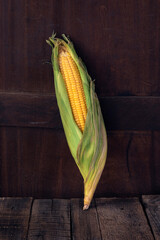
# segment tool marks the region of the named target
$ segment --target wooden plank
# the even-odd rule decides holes
[[[28,238],[28,240],[37,240],[41,239],[46,240],[60,240],[64,239],[65,240],[70,239],[70,202],[69,200],[57,199],[39,199],[41,200],[36,199],[33,204],[31,219],[29,227]]]
[[[156,240],[159,240],[160,238],[160,195],[145,195],[141,197],[143,198],[142,199],[147,216],[148,216],[149,222],[151,226]]]
[[[96,197],[117,196],[134,196],[142,193],[147,194],[150,192],[158,191],[159,187],[156,187],[155,183],[152,183],[152,179],[155,174],[155,170],[157,167],[157,175],[160,168],[158,162],[153,165],[154,161],[154,157],[152,147],[152,141],[151,132],[130,132],[117,131],[113,132],[108,132],[108,154],[105,167],[101,178],[96,191]],[[157,146],[158,148],[158,141]]]
[[[150,161],[151,177],[153,193],[155,194],[159,194],[160,192],[160,161],[159,162],[160,156],[160,131],[154,131],[152,134],[152,157]]]
[[[106,125],[107,130],[142,130],[140,131],[146,130],[144,131],[151,130],[160,130],[160,124],[158,123],[160,120],[160,113],[159,115],[160,107],[160,98],[158,97],[138,97],[132,96],[134,97],[106,97],[100,98],[101,108],[102,106],[102,111]]]
[[[58,129],[63,127],[61,121],[57,104],[55,95],[32,94],[20,93],[0,93],[0,126],[9,126],[32,127],[41,127]],[[107,130],[160,130],[160,97],[101,97],[100,101],[104,118],[106,125]]]
[[[25,240],[27,235],[28,225],[30,215],[30,211],[32,202],[32,198],[0,198],[0,240],[11,240],[9,239],[16,240]]]
[[[83,191],[83,181],[79,171],[72,157],[67,144],[64,133],[61,131],[49,129],[27,128],[0,128],[0,182],[1,196],[32,196],[35,198],[62,198],[79,197]]]
[[[92,200],[92,203],[90,207],[87,211],[83,211],[83,200],[81,199],[72,199],[71,202],[71,210],[72,228],[72,239],[79,240],[91,240],[89,239],[95,240],[99,240],[101,239],[101,235],[98,221],[97,214],[94,202]]]
[[[61,33],[65,33],[71,37],[80,56],[84,60],[93,79],[96,79],[96,86],[98,93],[109,96],[118,95],[159,95],[160,91],[159,76],[159,68],[160,64],[159,51],[159,46],[160,36],[159,32],[160,12],[160,1],[154,0],[152,4],[150,0],[144,0],[138,1],[132,0],[128,1],[104,0],[95,1],[91,0],[83,1],[77,1],[73,0],[63,1],[52,0],[44,1],[43,0],[35,1],[28,0],[27,2],[19,0],[14,1],[2,0],[0,13],[1,21],[0,29],[1,35],[0,44],[1,48],[0,67],[0,89],[4,91],[16,91],[53,92],[53,75],[51,65],[42,63],[50,60],[51,50],[45,41],[51,34],[53,29],[60,37]]]
[[[60,118],[56,100],[55,96],[51,95],[26,94],[24,93],[1,93],[0,96],[0,125],[3,126],[9,126],[32,127],[45,127],[58,128],[62,128],[62,126]]]
[[[153,237],[151,233],[150,228],[145,217],[143,210],[140,203],[137,198],[127,199],[113,198],[109,199],[105,199],[101,198],[103,199],[96,199],[97,210],[100,224],[100,227],[102,235],[102,239],[105,240],[122,240],[120,239],[126,240],[130,239],[131,240],[149,240],[153,239]]]
[[[0,187],[2,196],[32,196],[35,198],[78,198],[82,196],[83,190],[83,180],[79,170],[69,150],[63,131],[43,128],[28,128],[4,127],[0,129]],[[119,196],[134,196],[137,194],[153,194],[158,192],[160,184],[159,179],[160,166],[159,161],[159,145],[160,137],[154,138],[154,149],[152,145],[152,132],[130,132],[114,131],[108,133],[108,154],[106,164],[96,191],[96,197]]]

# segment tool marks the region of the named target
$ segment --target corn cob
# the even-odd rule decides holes
[[[87,114],[87,110],[85,96],[81,79],[79,71],[77,65],[76,65],[68,51],[64,47],[60,46],[59,51],[59,64],[61,73],[65,83],[69,99],[70,102],[73,115],[76,122],[81,131],[83,132],[85,124]]]
[[[54,75],[55,92],[56,92],[57,101],[66,137],[72,155],[79,169],[84,180],[84,210],[88,209],[89,206],[98,183],[105,165],[107,153],[107,137],[104,123],[98,99],[95,90],[94,83],[89,75],[85,66],[81,60],[77,55],[73,46],[69,39],[64,35],[62,35],[64,39],[56,38],[55,34],[46,41],[52,48],[52,54],[51,58],[53,67]]]

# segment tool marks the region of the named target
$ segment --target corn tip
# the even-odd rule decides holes
[[[87,210],[89,207],[92,199],[88,196],[85,196],[84,199],[84,205],[83,210]]]
[[[89,207],[90,206],[86,204],[83,206],[83,210],[87,210]]]

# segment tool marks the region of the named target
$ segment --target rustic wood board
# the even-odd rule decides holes
[[[97,210],[99,219],[100,227],[102,235],[103,240],[138,240],[153,240],[153,237],[151,233],[150,228],[148,224],[141,205],[137,198],[127,199],[113,198],[109,199],[105,199],[101,198],[103,199],[96,199]]]
[[[63,130],[56,130],[40,128],[27,128],[5,127],[0,129],[0,184],[2,196],[32,196],[35,198],[76,198],[81,197],[83,192],[83,181],[80,172],[73,159],[69,150]],[[95,197],[124,196],[133,196],[137,194],[150,194],[159,191],[160,185],[160,180],[159,173],[160,169],[159,158],[160,151],[159,150],[160,134],[157,133],[154,138],[151,132],[132,132],[114,131],[108,133],[108,153],[105,167],[101,178],[97,188]],[[152,144],[152,137],[154,140]]]
[[[37,240],[41,239],[46,240],[64,240],[70,239],[70,201],[68,200],[56,199],[50,200],[52,199],[36,199],[33,204],[31,219],[29,225],[28,240]]]
[[[58,37],[63,33],[69,35],[75,46],[78,54],[85,63],[93,79],[96,79],[96,88],[98,93],[104,96],[123,95],[152,95],[156,96],[160,94],[159,71],[160,62],[159,55],[159,45],[160,37],[159,33],[160,11],[160,1],[156,0],[152,1],[146,0],[137,1],[133,0],[127,1],[107,0],[92,1],[94,0],[81,1],[70,0],[64,1],[51,0],[25,1],[17,0],[13,1],[5,0],[1,0],[0,9],[1,24],[0,27],[1,35],[0,44],[1,48],[0,65],[0,91],[47,92],[54,92],[53,81],[53,74],[51,65],[43,63],[50,61],[51,53],[51,48],[46,44],[45,40],[55,31]]]
[[[101,239],[101,235],[98,221],[97,214],[94,202],[92,200],[92,203],[89,209],[85,211],[83,211],[83,200],[81,199],[72,199],[71,202],[71,210],[72,230],[72,239],[77,240],[91,240],[89,239],[95,240],[99,240]]]
[[[16,92],[12,93],[7,92],[3,93],[0,93],[0,126],[6,126],[33,127],[49,128],[58,129],[62,129],[62,125],[56,99],[55,94],[48,94],[26,93],[18,93]],[[160,115],[156,113],[160,111],[160,97],[154,97],[152,96],[146,97],[129,96],[131,97],[119,96],[114,97],[99,97],[100,102],[105,123],[106,123],[107,130],[160,130]]]
[[[27,236],[28,225],[30,214],[31,206],[32,202],[32,198],[0,198],[0,240],[25,240]]]
[[[147,196],[142,196],[142,200],[149,220],[149,222],[152,228],[153,232],[154,235],[156,240],[159,240],[160,238],[160,195],[145,195]]]

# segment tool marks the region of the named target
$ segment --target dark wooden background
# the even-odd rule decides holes
[[[83,196],[83,180],[69,151],[64,134],[56,102],[54,91],[52,68],[48,62],[50,61],[51,50],[44,40],[51,36],[53,29],[59,37],[63,33],[69,35],[75,46],[78,53],[84,61],[92,78],[96,80],[96,90],[100,100],[108,134],[108,157],[104,171],[96,192],[96,196],[125,196],[160,193],[160,76],[160,0],[89,0],[85,1],[71,0],[0,0],[0,7],[0,149],[0,196],[32,196],[38,198],[62,197],[66,198]]]

